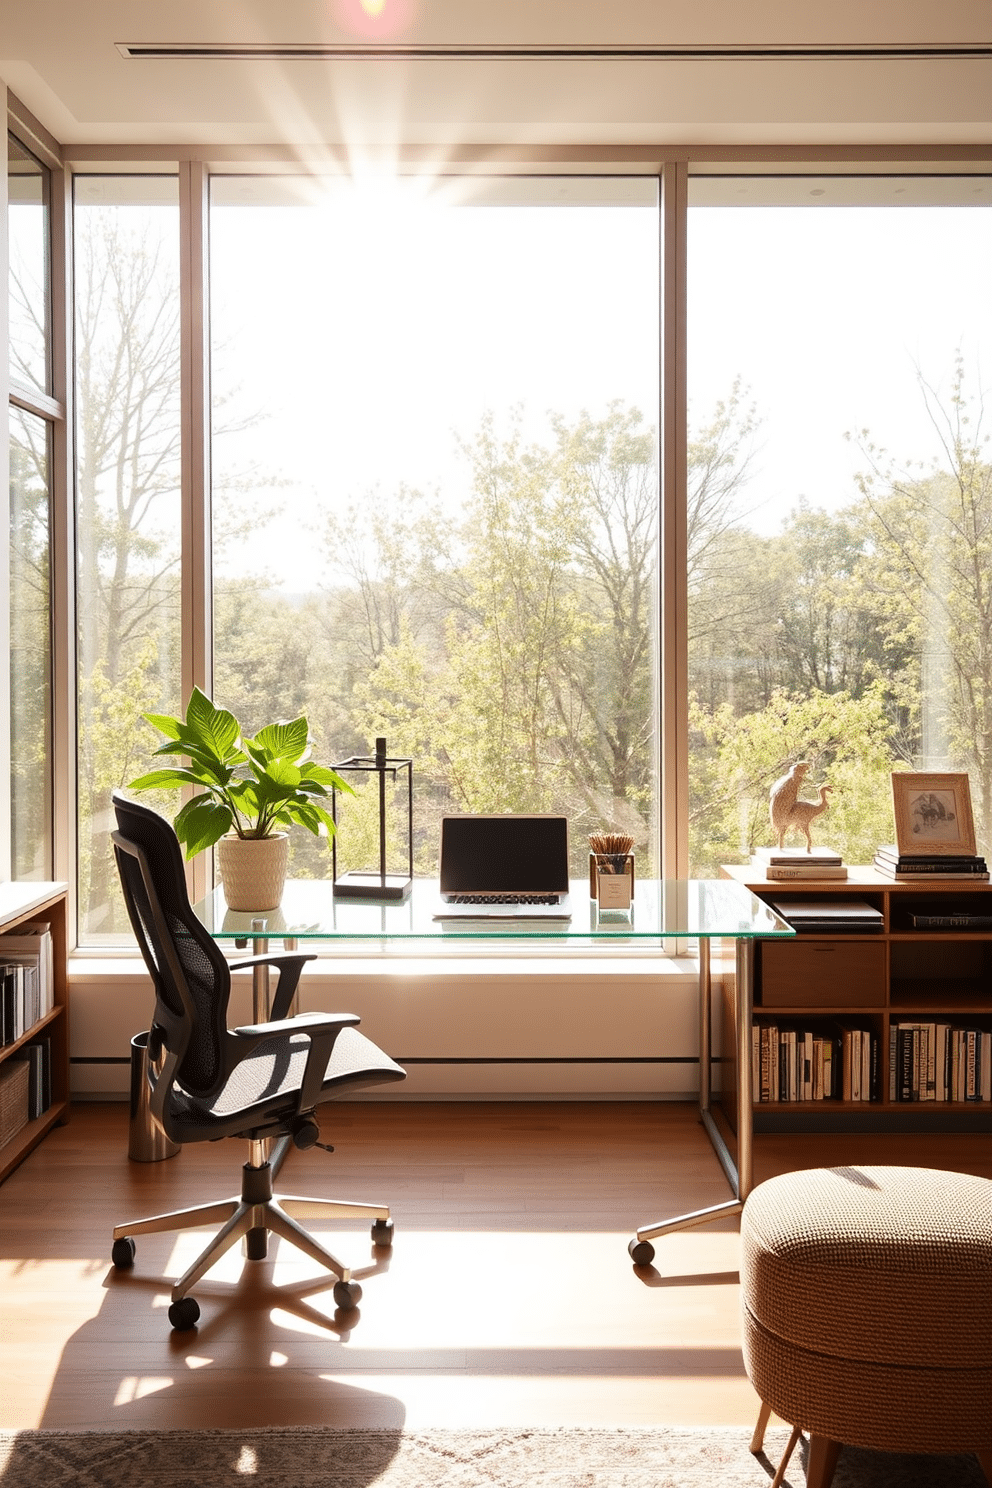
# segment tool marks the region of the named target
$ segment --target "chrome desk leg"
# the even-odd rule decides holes
[[[253,991],[253,1022],[257,1024],[269,1021],[270,1015],[270,987],[269,966],[257,963],[252,969]],[[253,939],[252,952],[257,956],[267,955],[269,950],[269,938],[264,935]],[[266,930],[266,921],[262,919],[252,919],[252,930],[256,932]]]
[[[256,965],[253,969],[253,1018],[256,1023],[268,1021],[271,1013],[270,968],[266,965]],[[285,1136],[276,1139],[267,1139],[265,1143],[273,1179],[278,1173],[286,1158],[291,1142],[291,1137]],[[258,955],[267,955],[269,948],[268,937],[257,937],[254,943],[254,952]],[[298,949],[298,939],[294,937],[284,937],[284,949],[288,952]],[[297,989],[287,1015],[292,1016],[299,1011],[299,990]],[[266,924],[264,919],[252,920],[252,931],[265,930]]]
[[[701,938],[699,964],[700,1061],[700,1118],[735,1196],[729,1201],[638,1228],[635,1238],[629,1243],[628,1251],[635,1264],[649,1265],[656,1254],[650,1241],[664,1234],[699,1226],[739,1214],[752,1185],[753,1160],[752,1155],[753,1122],[752,1097],[751,1036],[753,996],[754,941],[740,938],[736,943],[736,985],[737,1163],[733,1158],[713,1120],[710,1109],[711,1099],[710,1059],[711,1055],[711,982],[709,941]]]
[[[269,1159],[273,1180],[277,1176],[288,1154],[292,1139],[288,1136],[283,1136],[276,1139],[269,1139],[270,1150]],[[266,1019],[270,1014],[269,987],[269,969],[255,967],[253,975],[257,976],[260,971],[264,973],[265,983],[264,990]],[[288,952],[295,951],[298,947],[297,937],[283,937],[284,950]],[[293,1016],[299,1011],[299,989],[298,987],[286,1015]]]

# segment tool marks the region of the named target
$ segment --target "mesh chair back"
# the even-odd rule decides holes
[[[225,1035],[231,975],[223,954],[194,914],[188,898],[181,849],[172,825],[157,813],[114,792],[113,802],[118,824],[115,852],[127,909],[142,955],[154,981],[161,1014],[156,1019],[168,1046],[181,1057],[177,1075],[184,1089],[194,1096],[210,1096],[225,1077],[222,1044]]]

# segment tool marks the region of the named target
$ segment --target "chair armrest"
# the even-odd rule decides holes
[[[231,972],[250,969],[260,965],[278,967],[279,977],[271,1003],[272,1014],[277,1020],[286,1016],[298,985],[303,965],[310,960],[317,959],[316,953],[290,953],[278,955],[261,954],[230,963],[229,968]]]
[[[334,1014],[320,1013],[309,1013],[255,1025],[244,1025],[229,1031],[239,1039],[243,1039],[248,1046],[244,1053],[250,1052],[251,1048],[272,1038],[302,1035],[309,1038],[310,1045],[298,1096],[297,1113],[301,1115],[315,1108],[323,1081],[323,1077],[336,1040],[343,1028],[356,1026],[361,1022],[358,1015],[347,1013]]]
[[[341,1028],[358,1025],[361,1021],[358,1015],[348,1013],[332,1014],[316,1013],[302,1013],[290,1018],[268,1021],[258,1024],[239,1026],[228,1031],[237,1037],[262,1041],[268,1038],[294,1034],[312,1034],[321,1029],[334,1030],[336,1034]]]

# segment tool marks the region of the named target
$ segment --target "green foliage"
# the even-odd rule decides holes
[[[840,851],[848,863],[870,862],[876,847],[893,836],[890,773],[898,765],[890,746],[890,718],[882,686],[874,685],[859,699],[844,693],[811,692],[805,696],[776,691],[765,708],[737,717],[729,704],[709,714],[690,698],[690,730],[697,744],[691,755],[690,814],[694,873],[716,873],[720,863],[744,861],[757,846],[772,842],[768,802],[769,787],[798,759],[810,761],[809,786],[825,783],[832,787],[828,811],[818,821],[817,838]]]
[[[921,376],[918,383],[926,412],[945,454],[930,469],[905,471],[862,436],[859,442],[868,468],[858,480],[862,496],[860,514],[865,552],[859,577],[882,619],[889,646],[894,692],[903,711],[907,736],[906,754],[916,769],[965,769],[970,776],[979,842],[987,848],[992,830],[992,465],[989,434],[984,430],[982,395],[966,397],[964,365],[958,357],[949,397],[941,401]]]
[[[241,838],[266,838],[282,828],[301,825],[315,835],[334,833],[335,823],[324,802],[329,801],[332,788],[349,793],[350,787],[335,771],[306,759],[311,747],[307,718],[267,725],[252,738],[245,738],[233,713],[217,707],[195,687],[184,719],[146,712],[143,717],[167,739],[155,752],[156,756],[178,755],[187,759],[187,765],[150,771],[129,783],[134,790],[202,788],[179,812],[173,825],[189,859],[210,846],[231,829]]]

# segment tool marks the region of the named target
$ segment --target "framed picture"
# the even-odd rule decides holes
[[[976,846],[968,774],[947,773],[909,773],[893,772],[892,777],[893,800],[897,849],[900,856],[924,855],[975,856]]]

